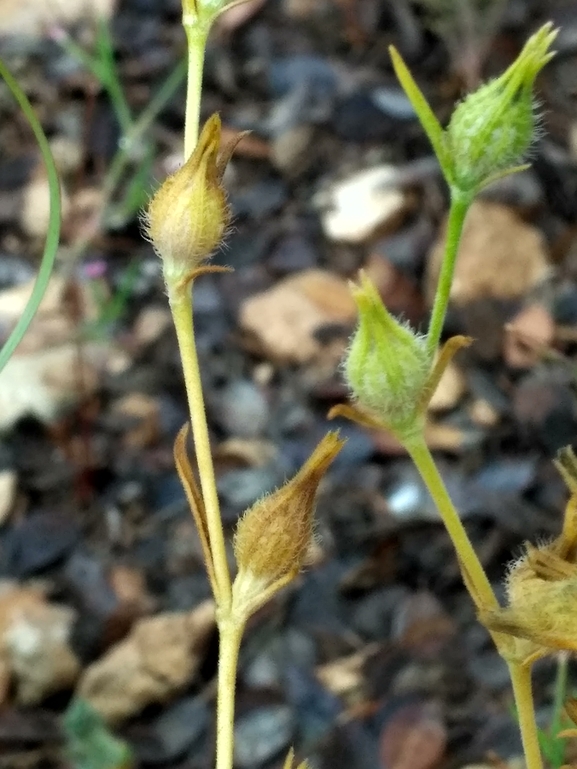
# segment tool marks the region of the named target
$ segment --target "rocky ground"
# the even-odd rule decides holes
[[[297,469],[327,429],[326,411],[348,397],[338,367],[356,318],[347,283],[362,266],[376,283],[389,309],[418,326],[426,322],[442,249],[448,195],[429,145],[392,73],[387,47],[396,44],[443,122],[463,90],[507,67],[530,32],[549,18],[561,27],[556,57],[537,83],[544,127],[528,170],[488,188],[467,220],[446,333],[467,333],[477,341],[450,366],[431,405],[428,438],[476,548],[496,586],[523,542],[557,534],[567,493],[551,461],[557,449],[577,438],[577,11],[570,1],[448,2],[397,0],[253,0],[221,19],[207,52],[203,117],[218,109],[228,134],[249,129],[226,174],[235,226],[215,263],[233,266],[234,273],[203,277],[195,289],[196,324],[223,514],[230,531],[242,510]],[[0,767],[115,769],[120,763],[111,734],[131,747],[137,767],[204,769],[212,765],[216,636],[199,541],[173,465],[172,443],[187,415],[178,354],[155,255],[140,234],[138,214],[155,184],[179,164],[182,148],[184,43],[177,0],[99,0],[104,25],[97,29],[94,3],[3,0],[0,9],[0,54],[29,95],[49,136],[63,179],[64,228],[57,270],[33,327],[0,379]],[[520,749],[506,669],[476,620],[447,537],[412,465],[391,437],[342,422],[348,442],[323,484],[318,505],[318,544],[311,568],[251,623],[240,658],[236,756],[237,769],[278,768],[291,743],[319,769],[426,769],[483,764],[517,766]],[[4,339],[23,309],[41,255],[47,223],[47,181],[34,141],[5,86],[0,89],[0,333]],[[550,724],[557,661],[548,659],[536,668],[536,693],[541,725]],[[79,703],[90,703],[111,729],[99,731]]]

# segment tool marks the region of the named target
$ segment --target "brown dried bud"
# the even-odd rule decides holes
[[[235,535],[234,548],[238,569],[233,591],[238,606],[247,607],[252,611],[293,578],[303,566],[313,535],[313,518],[315,498],[319,484],[332,461],[345,443],[334,431],[326,435],[297,474],[278,490],[256,502],[239,521]]]
[[[146,233],[163,262],[163,270],[167,284],[173,284],[194,277],[194,273],[219,245],[225,234],[230,221],[230,214],[222,179],[228,161],[242,133],[220,153],[221,131],[221,122],[218,114],[213,114],[204,125],[194,152],[181,168],[165,180],[151,200],[145,218]]]
[[[506,582],[508,601],[507,608],[488,612],[480,617],[489,630],[510,634],[517,639],[516,656],[532,660],[559,650],[577,651],[577,542],[577,461],[571,449],[564,449],[559,455],[557,464],[572,492],[567,506],[561,535],[550,543],[537,547],[527,544],[526,554],[511,566]]]

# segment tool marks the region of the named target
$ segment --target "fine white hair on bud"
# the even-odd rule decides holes
[[[383,304],[376,287],[365,274],[361,272],[360,285],[353,288],[353,295],[359,311],[359,321],[344,362],[345,377],[355,399],[359,404],[387,424],[401,436],[412,431],[419,416],[418,406],[432,367],[432,357],[428,350],[426,337],[415,333],[408,324],[401,323],[391,316]]]
[[[539,135],[540,115],[538,104],[533,95],[534,82],[537,75],[554,54],[549,49],[557,33],[549,22],[529,39],[514,63],[500,76],[467,96],[455,109],[445,134],[446,140],[452,159],[452,183],[462,191],[474,191],[494,177],[507,173],[524,160],[531,145]]]

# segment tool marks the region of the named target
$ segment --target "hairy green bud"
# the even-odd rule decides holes
[[[551,23],[546,23],[530,38],[513,64],[500,76],[466,97],[455,109],[447,129],[443,130],[431,108],[396,49],[390,48],[394,69],[430,140],[445,177],[452,189],[471,199],[479,189],[494,180],[517,170],[537,133],[537,113],[532,92],[535,79],[543,67],[555,54],[549,49],[557,34]]]
[[[522,161],[536,134],[537,120],[535,105],[532,91],[536,76],[554,54],[549,49],[557,33],[549,22],[529,39],[515,62],[500,76],[466,97],[455,109],[446,132],[448,148],[453,161],[452,175],[454,185],[464,191],[475,190],[492,178],[508,172]]]
[[[373,414],[400,437],[405,437],[421,426],[422,411],[419,407],[424,389],[432,369],[432,358],[427,349],[426,338],[415,333],[406,325],[398,322],[385,308],[375,286],[365,274],[361,273],[360,285],[353,287],[352,292],[359,311],[358,325],[351,342],[344,364],[346,381],[359,405]]]

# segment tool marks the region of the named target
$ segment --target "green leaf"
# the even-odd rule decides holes
[[[78,698],[72,701],[64,715],[63,724],[65,734],[67,739],[66,750],[68,757],[73,769],[130,769],[135,765],[131,750],[127,744],[112,734],[105,722],[86,700]]]
[[[0,352],[0,371],[3,369],[26,332],[42,300],[53,269],[59,242],[61,221],[60,185],[57,171],[47,138],[37,117],[28,99],[1,59],[0,60],[0,73],[28,121],[38,144],[46,168],[49,187],[50,204],[48,229],[41,263],[31,296],[18,322]]]
[[[422,92],[415,81],[400,55],[394,46],[390,46],[389,50],[395,73],[413,107],[432,145],[446,179],[450,184],[453,177],[452,170],[452,161],[447,150],[445,133]]]

